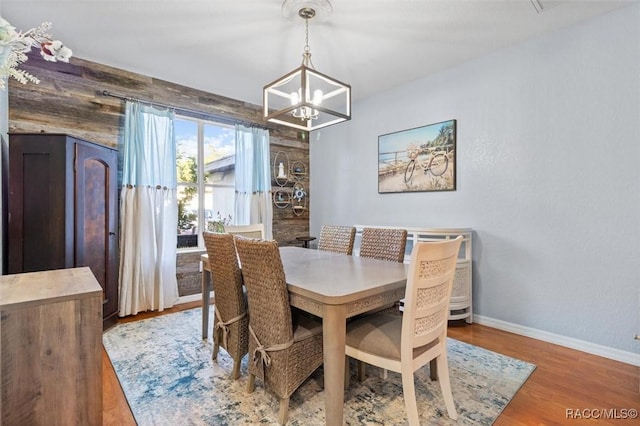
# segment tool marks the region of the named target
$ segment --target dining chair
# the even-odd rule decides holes
[[[407,235],[407,229],[379,228],[369,228],[365,227],[362,232],[360,245],[359,256],[394,262],[404,263]],[[401,314],[400,307],[400,301],[385,307],[378,309],[378,311],[382,311],[386,310],[395,312],[397,315]],[[383,374],[386,379],[386,370]]]
[[[362,233],[359,254],[359,256],[402,263],[404,260],[407,236],[407,229],[377,228],[368,228],[364,227]]]
[[[317,248],[320,250],[351,255],[352,255],[355,237],[356,227],[328,225],[322,225]]]
[[[288,416],[289,398],[295,391],[323,362],[323,347],[322,324],[304,315],[294,316],[290,304],[285,274],[277,242],[251,239],[236,236],[235,240],[248,297],[249,315],[249,379],[247,383],[247,390],[250,394],[255,388],[255,377],[258,376],[265,386],[279,397],[279,412],[278,419],[281,425],[286,424]]]
[[[419,425],[419,418],[414,383],[414,372],[431,361],[431,377],[439,381],[448,415],[452,419],[458,419],[450,385],[447,355],[447,326],[449,311],[449,305],[459,249],[462,239],[460,235],[457,239],[429,242],[417,242],[412,251],[405,293],[404,315],[400,316],[392,315],[382,312],[362,317],[347,324],[346,346],[345,351],[347,356],[369,364],[400,373],[402,378],[403,390],[407,418],[410,425]],[[435,367],[438,376],[433,375]]]
[[[246,297],[243,287],[242,275],[239,266],[233,236],[225,233],[202,232],[209,259],[211,277],[213,282],[214,298],[214,315],[213,336],[214,342],[212,358],[217,361],[219,347],[224,348],[234,361],[232,375],[233,379],[238,379],[240,375],[240,367],[242,358],[248,353],[248,326],[249,322]]]
[[[234,235],[240,235],[251,238],[265,239],[265,230],[263,222],[258,224],[244,225],[224,225],[224,232]]]

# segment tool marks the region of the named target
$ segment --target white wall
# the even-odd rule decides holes
[[[474,314],[626,352],[640,352],[640,343],[632,338],[640,329],[640,247],[640,6],[634,5],[546,36],[508,49],[354,104],[352,121],[315,132],[311,136],[311,234],[318,235],[322,224],[360,224],[474,228]],[[377,135],[451,119],[457,119],[457,188],[456,192],[385,194],[377,193]],[[358,89],[358,81],[352,81],[354,94]]]

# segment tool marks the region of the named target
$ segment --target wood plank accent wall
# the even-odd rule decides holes
[[[103,96],[102,92],[106,90],[112,93],[156,102],[195,111],[244,123],[267,126],[262,117],[262,107],[139,74],[73,57],[68,64],[45,62],[38,53],[31,53],[22,68],[41,80],[40,84],[20,84],[13,79],[9,79],[9,132],[32,132],[65,133],[108,146],[117,147],[122,145],[124,121],[124,102],[119,99]],[[269,123],[271,148],[271,163],[278,151],[286,152],[291,162],[300,161],[309,167],[309,133]],[[273,232],[274,239],[281,245],[300,245],[294,238],[309,234],[308,210],[301,216],[295,216],[291,209],[278,209],[274,207]],[[198,264],[191,261],[183,262],[178,259],[178,278],[181,295],[190,294],[199,290]],[[261,90],[263,82],[256,82],[256,90]],[[306,180],[305,185],[310,203],[311,197]]]

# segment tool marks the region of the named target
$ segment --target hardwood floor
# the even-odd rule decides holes
[[[620,418],[631,409],[640,410],[639,368],[626,364],[477,324],[467,325],[456,324],[449,327],[449,337],[536,364],[537,368],[498,418],[494,425],[537,425],[582,424],[615,425],[638,424],[638,419]],[[136,424],[107,355],[103,349],[103,425],[126,426]],[[129,322],[199,306],[199,301],[175,307],[162,313],[144,313],[135,317],[120,319],[120,322]],[[587,419],[594,409],[605,410],[618,418]],[[573,418],[567,415],[567,410],[573,410]],[[578,415],[582,415],[582,420],[577,420]]]
[[[578,409],[584,418],[589,414],[583,410],[604,409],[617,409],[620,417],[623,409],[640,410],[639,371],[638,367],[522,336],[477,324],[460,327],[449,327],[448,335],[452,338],[536,364],[536,369],[508,405],[495,423],[496,426],[510,425],[596,424],[605,425],[639,424],[637,419],[589,419],[575,420]],[[567,410],[574,410],[574,419],[568,418]]]

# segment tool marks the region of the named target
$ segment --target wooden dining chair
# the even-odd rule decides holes
[[[265,239],[265,230],[263,222],[258,224],[244,225],[224,225],[224,232],[234,235],[240,235],[251,238]]]
[[[318,250],[328,251],[343,254],[352,255],[355,237],[356,227],[328,225],[322,225],[318,243]]]
[[[458,254],[462,239],[461,235],[455,239],[433,242],[417,242],[412,251],[405,295],[404,313],[401,317],[381,312],[362,317],[347,324],[346,346],[345,351],[346,355],[366,363],[400,373],[402,377],[403,391],[407,418],[410,425],[419,425],[419,419],[414,384],[414,372],[432,360],[432,374],[435,367],[449,417],[455,420],[457,415],[450,384],[447,355],[447,326],[449,311],[449,304],[456,267]]]
[[[407,229],[377,228],[368,228],[364,227],[362,233],[359,256],[402,263],[404,260],[407,236]]]
[[[203,232],[203,236],[208,255],[210,272],[213,283],[214,297],[214,317],[213,334],[214,344],[212,357],[215,361],[220,347],[224,348],[234,361],[232,375],[233,379],[238,379],[240,375],[240,367],[242,358],[248,353],[248,326],[249,322],[246,295],[243,289],[243,282],[232,234]]]
[[[303,315],[293,317],[284,271],[277,242],[251,239],[236,236],[235,241],[248,294],[249,315],[249,379],[247,383],[247,390],[250,394],[255,388],[255,377],[258,376],[266,386],[279,397],[279,423],[286,424],[288,416],[289,398],[295,391],[323,362],[323,348],[322,323]]]

